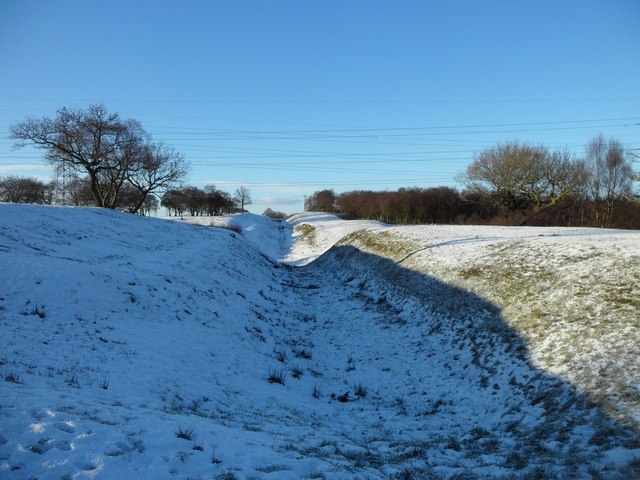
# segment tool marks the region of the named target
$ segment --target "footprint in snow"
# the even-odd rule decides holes
[[[80,460],[73,463],[79,469],[87,472],[97,470],[98,466],[95,461],[87,460]]]
[[[55,417],[55,413],[52,411],[48,409],[47,409],[43,411],[33,410],[31,412],[31,416],[36,420],[42,420],[46,418],[50,418]]]
[[[61,451],[69,451],[73,448],[70,442],[65,440],[61,440],[54,443],[54,448],[55,448]]]
[[[68,433],[73,433],[75,432],[75,428],[72,421],[67,421],[65,422],[60,422],[55,424],[55,428],[56,428],[61,431]]]

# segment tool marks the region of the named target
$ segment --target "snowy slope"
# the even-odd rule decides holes
[[[283,261],[290,264],[302,266],[311,262],[324,253],[345,236],[355,232],[385,228],[387,226],[381,222],[364,220],[344,221],[334,215],[325,213],[304,213],[294,215],[287,219],[288,223],[293,226],[293,243],[291,251],[283,257]]]
[[[182,217],[166,217],[166,219],[194,225],[230,228],[238,231],[261,252],[273,259],[279,260],[287,255],[291,247],[292,242],[291,225],[285,221],[275,220],[265,216],[249,213],[243,213],[226,216],[204,216]]]
[[[279,260],[290,265],[303,266],[308,264],[323,254],[344,237],[355,232],[383,229],[389,226],[377,221],[359,220],[345,221],[332,214],[311,212],[292,215],[285,221],[277,221],[261,215],[246,213],[224,216],[165,217],[166,219],[201,226],[215,226],[240,230],[243,236],[252,243],[259,250],[271,258]]]
[[[274,282],[275,266],[234,233],[224,230],[201,229],[101,210],[2,206],[2,343],[0,363],[6,380],[1,387],[3,470],[14,471],[17,479],[43,475],[50,479],[85,472],[88,477],[100,473],[108,478],[129,478],[140,475],[158,479],[182,468],[182,451],[195,471],[210,471],[213,444],[217,444],[217,455],[237,456],[233,436],[227,439],[225,421],[216,422],[214,430],[200,427],[203,416],[251,418],[250,411],[270,403],[263,366],[272,346],[256,339],[247,322],[278,308],[266,299]],[[173,433],[181,427],[194,426],[198,435],[193,442],[181,440]],[[232,392],[250,392],[249,399]],[[207,451],[192,450],[197,443]],[[237,433],[243,444],[250,440]]]
[[[507,324],[526,340],[536,366],[549,371],[587,392],[619,419],[640,426],[640,283],[640,233],[632,231],[570,228],[539,228],[452,226],[425,226],[421,227],[397,227],[384,232],[372,232],[359,238],[347,238],[343,243],[385,256],[407,269],[429,275],[446,283],[472,292],[498,306]]]
[[[371,223],[354,223],[308,215],[284,223],[249,215],[231,217],[244,233],[138,217],[103,210],[1,205],[0,218],[0,478],[150,478],[293,479],[302,478],[631,478],[637,474],[637,433],[609,419],[569,381],[532,364],[527,339],[509,323],[500,304],[403,264],[424,254],[403,249],[431,245],[431,231],[392,229]],[[314,241],[309,243],[310,229],[294,231],[302,224],[313,225]],[[282,258],[304,267],[283,266],[275,258]],[[464,254],[458,251],[447,262],[463,261]],[[472,244],[445,238],[447,246]]]

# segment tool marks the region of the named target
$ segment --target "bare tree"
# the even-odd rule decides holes
[[[67,179],[64,185],[61,187],[65,189],[65,199],[68,204],[75,206],[86,206],[95,205],[95,201],[91,191],[87,177],[82,178],[77,175],[73,175]]]
[[[524,225],[546,208],[555,205],[560,201],[579,189],[585,180],[584,163],[574,159],[568,151],[550,152],[545,146],[534,146],[508,143],[487,149],[475,158],[462,179],[469,191],[482,196],[485,200],[497,203],[512,212],[519,212],[522,216],[518,224]]]
[[[137,213],[144,216],[149,216],[153,213],[155,213],[159,210],[160,203],[156,195],[147,195],[142,205]]]
[[[589,176],[586,185],[587,195],[594,203],[595,224],[603,228],[612,225],[616,204],[624,198],[631,195],[633,182],[635,176],[630,162],[626,159],[623,147],[617,140],[611,139],[607,140],[601,135],[588,144],[586,154],[586,165]]]
[[[233,200],[228,193],[217,189],[214,185],[206,185],[204,188],[204,194],[205,210],[207,215],[214,216],[221,215],[224,213],[229,213],[233,210],[234,204]]]
[[[122,170],[115,160],[117,149],[123,147],[123,137],[126,127],[116,114],[109,114],[103,106],[91,106],[87,111],[63,109],[59,110],[55,119],[44,117],[40,119],[28,119],[11,127],[10,135],[16,142],[16,148],[31,144],[46,151],[46,158],[55,166],[66,164],[77,172],[88,174],[92,193],[98,206],[114,208],[119,185],[111,185],[109,179],[123,178],[118,171],[108,171],[113,169]]]
[[[246,186],[242,186],[237,188],[234,194],[233,198],[235,202],[240,208],[241,212],[245,212],[245,206],[252,203],[251,195],[249,190]]]
[[[139,202],[129,209],[135,212],[142,206],[147,195],[158,189],[169,187],[187,174],[187,166],[182,157],[171,149],[161,144],[151,144],[148,136],[136,120],[121,120],[117,114],[108,113],[104,106],[94,105],[85,110],[61,108],[55,118],[28,119],[11,127],[10,135],[16,142],[14,147],[19,148],[29,144],[46,151],[46,160],[59,168],[67,167],[79,174],[87,175],[90,190],[98,207],[118,208],[121,189],[126,184],[140,191]]]
[[[380,198],[375,191],[352,191],[340,194],[335,202],[339,213],[346,218],[380,219]]]
[[[167,208],[170,217],[172,213],[176,216],[182,216],[187,207],[186,204],[186,197],[182,190],[175,189],[169,190],[164,193],[161,199],[161,206]]]
[[[305,211],[336,212],[336,193],[332,190],[328,189],[314,192],[306,201],[305,206]]]
[[[197,187],[193,186],[182,188],[181,192],[183,193],[185,200],[185,205],[191,216],[196,216],[204,214],[205,210],[205,200],[206,196],[204,191]]]
[[[286,219],[288,215],[286,213],[278,211],[274,211],[273,209],[269,208],[267,208],[263,213],[264,216],[271,218],[275,220],[282,220]]]
[[[139,202],[133,206],[132,212],[137,212],[144,204],[149,195],[160,189],[174,188],[188,173],[189,167],[182,154],[176,152],[173,148],[162,143],[146,145],[141,152],[137,162],[133,162],[128,171],[127,180],[139,193]]]

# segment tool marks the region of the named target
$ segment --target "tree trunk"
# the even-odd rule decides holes
[[[105,204],[104,200],[102,197],[96,175],[90,172],[89,171],[90,181],[90,189],[95,201],[97,206],[104,208]]]
[[[137,214],[140,209],[143,205],[146,198],[149,193],[149,191],[144,191],[140,190],[141,196],[140,200],[137,203],[130,211],[131,213],[136,214]]]
[[[541,212],[549,207],[557,204],[560,198],[554,198],[548,203],[540,205],[535,206],[533,210],[520,221],[517,225],[520,226],[524,226],[532,219]]]

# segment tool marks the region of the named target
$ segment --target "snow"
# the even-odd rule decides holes
[[[167,217],[167,219],[200,226],[212,226],[235,229],[241,231],[244,238],[253,244],[258,250],[272,259],[279,260],[285,256],[290,249],[292,244],[291,225],[283,220],[275,220],[265,216],[249,213],[244,213],[227,216],[203,216],[181,217]]]
[[[605,478],[631,478],[637,474],[637,430],[593,405],[590,388],[573,362],[544,364],[546,341],[525,330],[516,310],[532,306],[527,302],[506,303],[505,282],[491,284],[473,268],[494,265],[518,266],[522,256],[530,266],[511,279],[526,287],[529,278],[559,286],[580,295],[580,303],[550,289],[545,294],[548,303],[590,307],[591,328],[599,332],[597,321],[608,321],[602,331],[619,356],[617,384],[603,387],[621,398],[615,402],[633,420],[638,378],[637,325],[628,323],[615,332],[626,331],[629,346],[611,332],[613,318],[597,316],[598,295],[592,299],[576,286],[594,273],[608,295],[617,288],[625,300],[615,312],[616,319],[638,317],[632,300],[639,274],[640,234],[631,232],[575,229],[524,229],[440,226],[393,227],[375,222],[348,222],[326,214],[304,213],[282,222],[251,214],[171,221],[138,217],[100,209],[0,205],[0,478],[150,478],[236,478],[240,479],[367,478],[533,477],[588,478],[593,471]],[[557,317],[553,338],[572,339],[569,327],[585,332],[572,318]],[[603,361],[574,341],[571,345],[580,361]],[[284,385],[268,381],[271,374],[284,375]],[[613,283],[614,273],[624,284]]]
[[[387,227],[380,222],[363,220],[349,221],[344,221],[332,214],[320,213],[304,213],[291,216],[288,220],[294,229],[293,241],[294,243],[291,252],[283,257],[283,261],[290,264],[300,266],[308,264],[327,251],[342,238],[352,233],[365,230],[374,230]],[[300,227],[307,225],[313,228],[313,234],[311,238],[305,238],[300,229],[296,232],[296,227]]]
[[[358,231],[382,229],[388,226],[380,222],[363,220],[351,221],[345,221],[332,214],[312,212],[292,215],[286,221],[274,220],[265,216],[248,213],[237,214],[229,216],[220,216],[166,217],[167,219],[202,226],[214,226],[239,229],[247,240],[254,244],[257,249],[269,257],[290,265],[301,266],[307,265],[331,248],[334,244],[347,235]],[[302,228],[308,225],[312,231],[311,235],[304,235]]]

